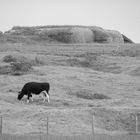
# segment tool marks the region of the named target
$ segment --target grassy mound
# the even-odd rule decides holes
[[[112,99],[108,96],[103,94],[94,93],[96,94],[94,94],[90,91],[83,89],[82,90],[76,91],[74,92],[70,90],[71,91],[67,94],[72,95],[73,95],[79,98],[91,100],[96,99]]]

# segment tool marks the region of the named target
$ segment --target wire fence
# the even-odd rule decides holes
[[[96,131],[95,124],[95,117],[94,113],[91,117],[92,117],[91,130],[91,134],[87,134],[70,136],[58,135],[60,136],[54,134],[53,136],[51,132],[50,134],[50,122],[51,116],[47,116],[46,119],[46,123],[44,124],[46,132],[46,133],[40,131],[40,133],[28,135],[20,135],[6,134],[4,131],[4,127],[5,129],[4,122],[3,124],[5,118],[1,116],[0,119],[0,140],[140,140],[140,136],[139,125],[140,127],[139,120],[140,114],[139,113],[135,114],[130,114],[134,116],[135,120],[135,127],[134,125],[135,130],[131,132],[118,134],[119,135],[114,135],[110,133],[110,134],[97,133]]]

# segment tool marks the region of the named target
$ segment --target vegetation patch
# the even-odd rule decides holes
[[[97,94],[93,94],[95,100],[96,99],[110,99],[112,98],[106,95],[102,94],[95,93]]]
[[[91,100],[96,99],[112,99],[108,96],[103,94],[94,93],[96,94],[94,94],[90,91],[84,89],[79,91],[74,92],[70,91],[69,94],[72,95],[73,95],[79,98]]]
[[[133,76],[140,76],[140,67],[135,68],[137,69],[131,71],[129,74]]]
[[[121,67],[116,64],[117,63],[112,63],[104,62],[104,58],[103,60],[101,55],[99,55],[92,53],[86,53],[84,54],[75,56],[66,60],[65,60],[67,65],[71,66],[82,67],[88,68],[98,71],[107,72],[114,73],[116,74],[121,73]]]
[[[100,128],[110,131],[125,131],[123,130],[130,132],[135,133],[136,127],[135,117],[136,115],[139,111],[140,110],[124,109],[120,111],[116,110],[109,108],[111,109],[103,108],[99,108],[93,111],[94,112],[97,124],[101,127]],[[138,115],[138,117],[138,123],[139,125],[139,121],[140,119]],[[140,127],[138,124],[138,132],[140,128]]]
[[[37,57],[35,57],[35,58],[31,60],[21,55],[8,55],[3,58],[3,62],[8,63],[9,63],[9,65],[3,66],[0,67],[0,74],[6,74],[17,75],[21,75],[26,74],[33,71],[33,66],[37,66],[45,64]]]
[[[119,51],[119,49],[115,51],[113,49],[112,54],[114,56],[119,56],[126,57],[124,56],[135,57],[140,56],[140,51],[139,50],[131,49],[122,50],[121,47]]]
[[[11,62],[11,67],[12,73],[10,74],[15,75],[22,75],[26,73],[31,71],[32,69],[33,71],[32,65],[30,63],[22,62],[13,62],[12,64]]]
[[[96,54],[84,53],[86,54],[77,55],[72,58],[67,59],[67,63],[71,66],[77,66],[90,68],[96,65],[96,67],[99,63],[98,60],[98,56]]]
[[[42,61],[37,57],[36,57],[33,59],[32,60],[25,57],[21,55],[8,55],[3,58],[3,62],[8,63],[14,63],[12,62],[16,63],[14,62],[19,63],[28,63],[33,66],[43,65],[44,64],[43,61]]]
[[[8,55],[3,58],[3,62],[7,63],[16,62],[17,60],[14,56],[10,55]]]
[[[44,62],[42,61],[37,57],[35,57],[35,59],[30,62],[32,66],[37,66],[44,65]]]
[[[5,66],[1,66],[0,69],[0,74],[4,74],[17,75],[21,75],[26,74],[32,71],[33,69],[31,64],[30,63],[20,62],[12,62],[14,63],[10,63],[10,65]]]

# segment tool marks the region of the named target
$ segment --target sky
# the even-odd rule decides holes
[[[0,0],[0,31],[5,31],[9,30],[14,26],[33,26],[56,25],[77,25],[94,26],[98,26],[103,28],[106,29],[116,30],[127,36],[127,37],[131,39],[136,43],[140,43],[140,0]]]

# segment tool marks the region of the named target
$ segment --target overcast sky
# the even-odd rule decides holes
[[[10,29],[14,26],[27,26],[50,25],[88,25],[99,26],[106,29],[110,29],[117,30],[124,34],[130,38],[136,43],[140,43],[140,0],[0,0],[0,31],[6,31]]]

